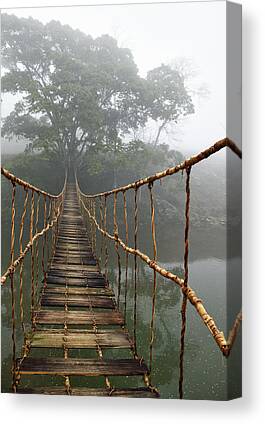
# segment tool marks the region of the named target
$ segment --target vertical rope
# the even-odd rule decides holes
[[[23,279],[24,261],[22,261],[20,265],[19,279],[20,297],[20,317],[22,329],[23,333],[25,334],[24,312],[23,305]],[[28,189],[24,188],[25,192],[25,196],[23,210],[21,218],[20,228],[19,241],[19,249],[21,255],[23,251],[23,240],[24,226],[27,209],[28,198],[29,196]]]
[[[59,231],[59,217],[56,222],[55,229],[55,243],[54,250],[55,252],[58,237]],[[61,208],[61,199],[58,199],[55,203],[55,215],[60,214]]]
[[[119,245],[117,241],[115,243],[115,248],[117,256],[118,272],[118,286],[117,305],[119,309],[120,300],[121,288],[121,263],[119,249]],[[113,210],[114,228],[114,236],[117,240],[118,236],[118,232],[117,215],[117,194],[115,191],[114,196]]]
[[[126,250],[125,257],[125,282],[124,301],[124,322],[126,323],[127,302],[127,297],[128,277],[128,253]],[[127,208],[126,193],[124,190],[123,195],[123,206],[124,216],[125,236],[126,244],[128,247],[129,239],[128,225],[127,212]]]
[[[54,257],[56,241],[56,226],[53,226],[52,229],[52,258]],[[53,220],[55,216],[56,206],[56,201],[54,198],[52,201],[52,220]]]
[[[108,260],[109,256],[108,251],[107,239],[105,235],[105,280],[108,281]],[[104,230],[107,231],[107,196],[104,196]]]
[[[47,284],[47,275],[45,263],[45,253],[47,253],[47,232],[46,232],[43,239],[42,248],[42,264],[43,282],[43,287],[45,288]],[[47,225],[47,199],[45,195],[44,198],[44,212],[43,223],[44,229]],[[47,261],[47,258],[46,259]]]
[[[34,325],[34,304],[35,294],[34,275],[34,246],[32,245],[30,250],[31,258],[31,316],[32,328]],[[35,207],[34,202],[34,192],[32,189],[31,198],[31,205],[30,224],[30,242],[32,242],[33,235],[34,217],[34,211]]]
[[[35,249],[36,255],[35,253],[36,263],[36,269],[35,288],[35,302],[37,297],[38,292],[38,288],[39,270],[39,241],[37,238],[35,245]],[[40,200],[40,195],[38,192],[38,196],[36,212],[35,231],[35,235],[38,231],[39,218]]]
[[[100,254],[99,258],[100,268],[102,268],[103,254],[103,249],[104,237],[102,233],[100,233]],[[100,217],[100,227],[103,228],[103,200],[100,196],[100,205],[99,209]]]
[[[136,357],[137,355],[137,257],[138,256],[134,255],[134,316],[133,323],[134,345],[134,350]],[[135,191],[134,202],[134,249],[137,250],[138,234],[138,205],[137,198],[138,190],[136,187]]]
[[[190,175],[191,169],[190,167],[186,169],[186,194],[185,217],[185,223],[184,246],[184,287],[187,288],[188,284],[188,266],[189,244],[189,222],[190,200]],[[183,298],[181,312],[182,319],[181,338],[180,348],[179,369],[179,395],[180,399],[183,399],[183,390],[184,368],[184,355],[185,343],[186,321],[187,297],[187,295],[183,293]]]
[[[157,271],[153,270],[153,282],[152,305],[152,310],[150,326],[150,334],[149,357],[149,370],[151,374],[152,369],[153,355],[153,347],[155,335],[154,325],[155,317],[155,306],[156,302],[157,284],[157,277],[156,272]],[[149,188],[150,196],[150,201],[151,223],[151,227],[153,246],[153,260],[156,261],[157,259],[157,245],[156,241],[155,220],[155,211],[153,194],[152,189],[153,184],[152,183],[147,187]]]
[[[94,249],[93,236],[93,223],[91,218],[89,216],[90,232],[91,248],[93,253],[94,253]],[[92,201],[90,198],[88,201],[88,208],[90,215],[91,217],[92,215]]]
[[[15,305],[15,295],[14,276],[14,272],[13,268],[10,274],[11,290],[11,306],[12,312],[11,311],[12,320],[12,373],[13,381],[12,388],[15,393],[16,391],[16,334],[16,328]],[[11,266],[13,265],[14,259],[14,255],[15,233],[15,215],[16,213],[15,208],[15,204],[16,186],[14,182],[12,182],[12,189],[11,212],[11,229],[10,250],[10,254]]]
[[[96,242],[96,228],[95,221],[93,221],[93,235],[94,247],[94,251],[96,255],[96,247],[97,249]],[[96,217],[96,200],[93,200],[92,205],[92,215],[95,220]]]
[[[48,240],[47,251],[47,261],[49,262],[51,258],[51,252],[52,236],[52,232],[49,231],[49,236],[51,233],[51,235]],[[48,214],[47,223],[50,223],[52,218],[51,216],[52,210],[51,211],[52,201],[49,197],[49,203]]]

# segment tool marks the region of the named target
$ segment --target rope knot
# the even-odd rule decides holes
[[[151,181],[148,183],[148,187],[150,191],[153,187],[153,181]]]

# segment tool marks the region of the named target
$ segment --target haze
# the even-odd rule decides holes
[[[130,48],[133,54],[141,76],[145,76],[147,71],[164,63],[169,64],[181,58],[187,59],[197,71],[197,75],[189,81],[188,85],[196,90],[200,87],[206,85],[209,93],[207,97],[196,96],[194,100],[195,106],[195,114],[184,119],[171,131],[164,135],[163,141],[180,150],[187,153],[197,152],[217,140],[224,137],[226,132],[226,39],[225,30],[226,8],[225,1],[211,2],[159,4],[114,5],[79,7],[27,8],[11,9],[2,11],[22,17],[32,17],[44,23],[54,20],[60,21],[95,37],[105,34],[110,34],[118,40],[120,46]],[[12,109],[16,99],[13,95],[2,95],[2,117],[6,116]],[[19,143],[5,143],[1,144],[3,153],[10,149],[17,148]]]

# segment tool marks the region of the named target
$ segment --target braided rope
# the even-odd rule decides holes
[[[14,272],[10,273],[11,299],[11,305],[12,313],[11,311],[12,321],[12,369],[13,383],[12,388],[15,393],[16,391],[16,328],[15,305],[15,297],[14,276]],[[15,217],[16,213],[15,208],[16,184],[12,181],[12,189],[11,212],[11,229],[10,250],[10,254],[11,264],[14,260],[14,253],[15,231]]]
[[[153,282],[152,305],[152,309],[150,325],[150,331],[149,354],[149,370],[151,374],[152,369],[153,353],[153,347],[155,335],[154,327],[155,315],[156,294],[157,292],[157,279],[156,272],[157,271],[153,270]],[[155,216],[154,199],[153,195],[152,186],[152,182],[149,186],[150,200],[151,223],[151,228],[153,247],[153,260],[157,262],[157,245],[156,241],[155,222]]]
[[[126,324],[127,301],[127,297],[128,281],[128,263],[129,255],[127,251],[125,253],[125,279],[124,298],[124,321]],[[126,192],[123,192],[123,205],[124,217],[125,237],[125,242],[127,246],[129,242],[129,240],[128,219],[127,218],[127,209]]]
[[[183,285],[186,290],[188,286],[188,266],[189,244],[189,222],[190,200],[190,174],[191,168],[186,168],[186,195],[185,216],[185,220],[184,249],[184,281]],[[184,368],[184,355],[185,343],[186,321],[187,298],[187,294],[183,291],[183,297],[181,311],[182,322],[181,333],[180,349],[179,370],[179,395],[180,399],[183,399],[183,390]]]
[[[119,187],[112,190],[95,194],[88,195],[84,193],[81,194],[87,198],[94,198],[102,196],[108,196],[115,193],[127,191],[131,189],[135,189],[161,179],[171,175],[173,175],[190,167],[206,159],[227,146],[230,149],[240,158],[242,158],[242,153],[235,143],[227,138],[218,141],[208,148],[196,155],[191,157],[179,164],[174,167],[168,168],[165,170],[157,173],[124,186]]]
[[[19,238],[19,246],[20,256],[23,252],[23,240],[24,226],[27,208],[29,193],[28,194],[28,189],[25,189],[26,194],[25,195],[23,210],[21,218],[21,222]],[[20,317],[22,328],[23,333],[25,334],[24,314],[23,303],[23,274],[24,262],[22,261],[20,265],[19,285],[20,289]]]
[[[134,350],[136,357],[137,355],[137,255],[134,255],[134,310],[133,323],[134,345]],[[134,249],[136,252],[137,248],[138,224],[138,207],[137,196],[138,190],[136,187],[134,195]]]
[[[108,281],[108,260],[109,256],[108,249],[107,240],[105,236],[104,238],[105,240],[105,271],[104,273],[106,281]],[[104,196],[104,232],[107,232],[107,196]],[[102,233],[103,235],[104,236],[104,233]]]
[[[115,250],[117,255],[118,275],[118,286],[117,305],[119,309],[121,290],[121,260],[119,252],[119,243],[115,243]],[[114,236],[117,237],[118,237],[118,232],[117,213],[117,193],[115,193],[114,196],[113,210],[114,230]]]

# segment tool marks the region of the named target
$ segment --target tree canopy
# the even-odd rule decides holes
[[[155,143],[157,143],[162,130],[168,122],[178,122],[179,118],[194,111],[192,101],[186,90],[183,78],[168,66],[163,65],[149,72],[146,78],[140,78],[131,50],[119,47],[117,41],[108,35],[103,35],[95,39],[79,31],[55,21],[44,24],[32,18],[19,18],[14,15],[2,14],[2,60],[4,71],[2,82],[2,91],[20,95],[13,111],[4,119],[2,134],[7,137],[13,135],[29,140],[33,149],[43,150],[51,157],[61,162],[66,166],[70,161],[78,166],[92,152],[98,151],[111,152],[124,151],[124,137],[132,132],[145,125],[149,118],[159,122],[159,128]]]

